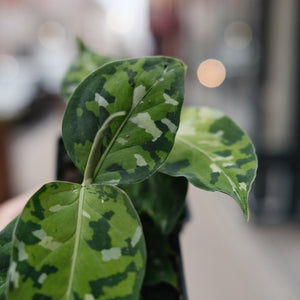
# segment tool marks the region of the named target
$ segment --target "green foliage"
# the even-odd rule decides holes
[[[12,240],[12,235],[17,219],[16,217],[15,219],[8,224],[0,233],[0,300],[5,299],[4,294],[6,289],[8,285],[7,280],[7,272],[9,267],[10,261],[11,248]]]
[[[222,113],[216,110],[204,107],[205,108],[187,108],[182,111],[180,127],[177,134],[175,145],[166,163],[160,171],[173,176],[185,176],[194,186],[210,191],[219,191],[227,194],[231,196],[237,201],[244,213],[247,219],[249,218],[248,202],[248,194],[256,174],[257,162],[254,148],[248,136],[230,119]]]
[[[183,177],[173,177],[160,173],[156,173],[145,181],[135,184],[124,186],[123,188],[132,200],[135,207],[140,215],[146,213],[151,218],[162,234],[167,235],[172,232],[183,212],[188,185],[187,180]]]
[[[165,160],[172,148],[179,122],[180,110],[182,105],[184,92],[183,86],[184,78],[184,63],[174,59],[161,57],[151,57],[147,58],[116,61],[105,65],[88,76],[77,88],[67,106],[63,123],[63,137],[66,149],[77,167],[84,173],[86,168],[87,162],[96,134],[109,116],[115,113],[123,111],[127,114],[115,120],[112,124],[103,140],[99,158],[94,176],[95,182],[111,184],[126,184],[133,183],[146,178],[158,169]]]
[[[257,165],[254,149],[247,135],[232,121],[221,113],[207,108],[187,108],[182,111],[180,127],[179,123],[184,94],[184,84],[185,66],[180,60],[166,57],[149,57],[137,59],[117,60],[97,55],[80,43],[80,53],[66,75],[62,87],[63,98],[67,104],[62,130],[65,147],[71,159],[84,176],[83,183],[53,182],[45,185],[31,197],[20,216],[5,228],[0,234],[0,299],[11,299],[90,299],[122,300],[149,299],[145,292],[152,291],[153,299],[163,299],[152,287],[168,287],[160,293],[166,295],[178,295],[180,288],[178,277],[178,258],[171,240],[178,227],[183,211],[187,189],[187,180],[198,187],[211,191],[220,191],[231,195],[238,203],[248,219],[248,194],[255,176]],[[170,300],[174,296],[162,296]]]
[[[9,272],[9,283],[8,298],[17,299],[39,299],[43,297],[47,299],[80,299],[87,298],[93,295],[94,299],[138,299],[144,271],[145,251],[145,245],[140,222],[130,200],[124,192],[114,186],[92,185],[85,187],[77,184],[62,182],[54,182],[44,186],[30,199],[22,213],[16,227],[16,231],[13,239],[12,260]]]
[[[142,182],[125,186],[123,188],[132,200],[140,216],[143,225],[147,248],[147,258],[146,273],[144,282],[144,286],[154,286],[161,283],[167,284],[178,290],[179,288],[178,268],[176,264],[178,260],[177,253],[172,248],[170,241],[174,237],[169,237],[174,231],[178,233],[177,229],[179,220],[184,214],[185,201],[187,190],[187,180],[183,177],[173,177],[160,173],[155,173],[153,176]]]
[[[169,239],[169,237],[162,233],[161,229],[154,224],[150,217],[145,213],[140,214],[144,230],[144,234],[146,239],[147,249],[147,261],[146,272],[144,282],[144,286],[153,286],[162,283],[166,283],[170,285],[176,289],[179,289],[178,275],[174,263],[177,260],[176,253],[172,248]]]

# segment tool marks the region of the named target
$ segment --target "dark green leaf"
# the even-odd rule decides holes
[[[183,177],[173,177],[160,173],[155,173],[154,175],[142,182],[125,186],[123,187],[124,189],[132,200],[139,214],[143,213],[147,213],[153,220],[160,229],[163,234],[169,234],[177,223],[179,218],[182,214],[185,203],[185,201],[187,190],[187,180]]]
[[[147,263],[145,279],[143,285],[144,286],[153,286],[162,283],[166,283],[178,289],[178,276],[176,268],[177,257],[169,242],[168,237],[163,234],[162,233],[159,227],[154,224],[149,216],[145,214],[141,214],[141,218],[143,225],[147,248]]]
[[[7,274],[10,262],[12,243],[12,238],[13,232],[17,219],[16,217],[15,219],[8,224],[0,233],[0,300],[2,296],[3,298],[7,285]]]

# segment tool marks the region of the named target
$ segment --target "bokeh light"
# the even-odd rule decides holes
[[[52,21],[48,21],[40,26],[38,33],[38,38],[42,46],[44,47],[48,50],[56,50],[60,48],[64,43],[66,39],[66,32],[64,26],[57,22]]]
[[[226,77],[226,70],[222,62],[218,60],[214,59],[207,59],[200,64],[197,71],[197,76],[200,83],[206,87],[210,88],[214,88],[219,86],[222,84]]]
[[[112,6],[107,13],[106,17],[106,21],[110,29],[116,33],[121,34],[125,34],[129,32],[134,28],[135,22],[135,15],[131,12],[127,10],[126,9],[126,14],[121,8],[115,7],[117,6]]]
[[[224,33],[224,37],[226,45],[230,48],[234,50],[242,50],[248,47],[252,40],[253,36],[252,30],[251,28],[247,23],[239,21],[237,21],[229,24],[226,28]]]

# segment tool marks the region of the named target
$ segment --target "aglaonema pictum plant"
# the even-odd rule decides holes
[[[197,187],[210,191],[220,191],[234,197],[248,220],[248,194],[255,176],[257,163],[253,146],[247,135],[231,120],[221,112],[208,108],[183,108],[185,65],[179,60],[166,57],[148,57],[136,59],[117,60],[97,55],[82,45],[80,54],[65,77],[62,94],[67,103],[62,128],[62,134],[65,147],[71,159],[84,176],[82,184],[58,181],[46,184],[33,195],[20,215],[0,233],[0,299],[72,299],[77,300],[112,299],[116,300],[142,299],[140,287],[166,283],[180,291],[178,277],[171,260],[172,252],[168,239],[182,214],[187,187],[187,180]]]

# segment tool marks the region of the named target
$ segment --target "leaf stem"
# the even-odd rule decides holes
[[[98,131],[94,139],[94,140],[88,159],[86,168],[84,174],[83,184],[81,185],[85,186],[88,185],[92,183],[94,178],[94,172],[95,170],[100,157],[101,147],[102,142],[106,131],[109,127],[112,122],[113,121],[118,117],[124,116],[126,115],[126,111],[122,111],[114,113],[107,118],[102,126]]]

